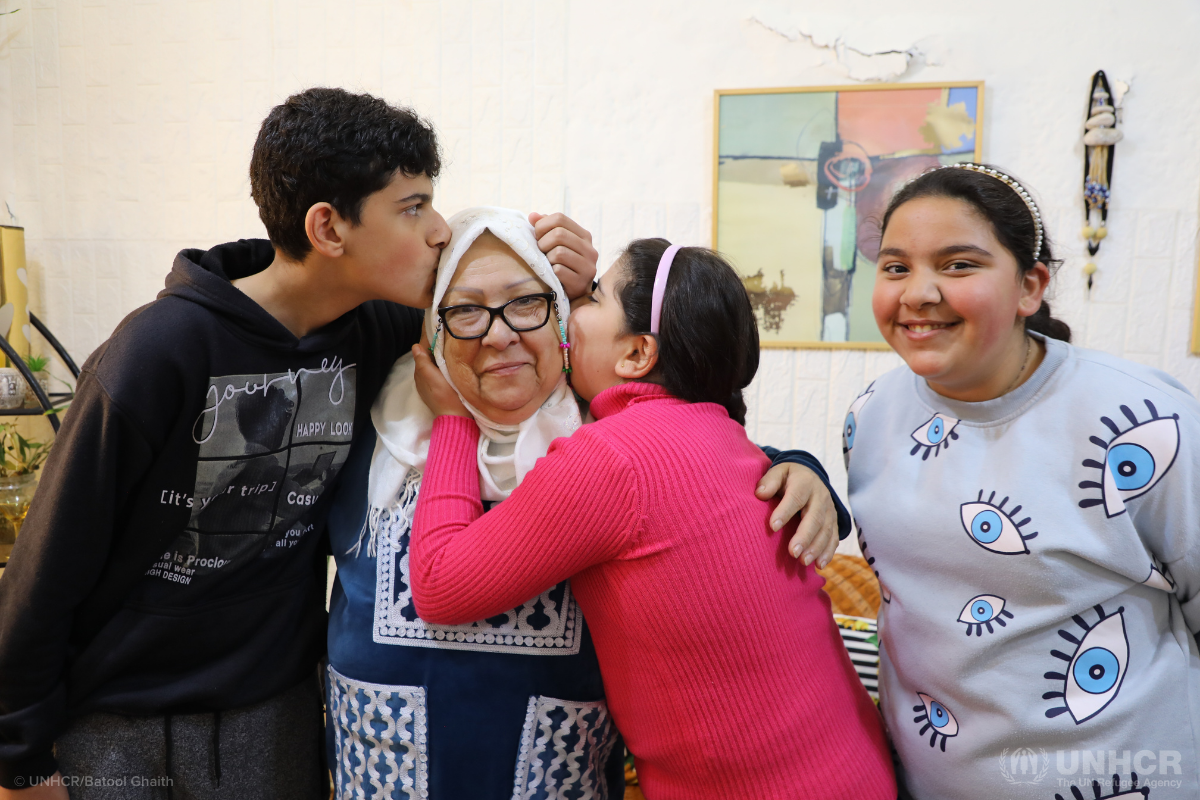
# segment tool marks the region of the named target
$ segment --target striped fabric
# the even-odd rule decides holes
[[[835,614],[834,619],[857,674],[872,699],[878,704],[879,700],[878,690],[879,647],[876,620]]]

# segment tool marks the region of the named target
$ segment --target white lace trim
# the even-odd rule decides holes
[[[527,707],[514,783],[513,800],[549,800],[569,796],[587,800],[594,800],[608,796],[605,767],[617,738],[605,701],[582,702],[563,700],[542,696],[531,696]]]
[[[407,798],[411,800],[428,800],[428,766],[426,696],[424,688],[417,686],[390,686],[360,682],[343,676],[330,666],[328,670],[330,679],[329,713],[334,722],[336,764],[332,765],[335,783],[335,797],[339,800],[373,800],[377,798]]]
[[[399,502],[390,511],[370,510],[371,541],[377,551],[376,596],[372,641],[382,644],[447,649],[544,655],[574,655],[580,651],[580,613],[568,580],[563,582],[518,607],[490,619],[505,618],[497,623],[483,620],[461,625],[439,625],[428,623],[418,617],[408,618],[402,612],[412,604],[408,543],[419,485],[419,473],[411,472]],[[547,617],[550,621],[537,627],[529,620],[536,615]]]

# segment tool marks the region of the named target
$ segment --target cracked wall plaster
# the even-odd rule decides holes
[[[942,64],[944,60],[939,48],[934,47],[930,38],[923,39],[904,48],[883,49],[872,51],[860,49],[850,44],[840,35],[821,31],[812,25],[799,26],[770,21],[755,15],[748,20],[791,42],[805,41],[828,56],[826,61],[842,71],[849,79],[866,82],[886,82],[901,79],[922,66],[934,66]]]

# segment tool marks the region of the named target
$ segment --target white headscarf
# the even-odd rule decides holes
[[[410,524],[418,488],[428,454],[433,416],[419,396],[414,381],[415,362],[410,352],[396,362],[370,412],[377,437],[368,483],[368,527],[371,535],[367,553],[373,556],[381,518],[385,526],[394,514],[402,514]],[[570,435],[582,425],[578,405],[563,373],[550,397],[527,419],[515,426],[495,423],[462,399],[480,428],[477,462],[480,475],[481,498],[492,502],[505,499],[547,451],[553,439]],[[447,334],[439,329],[437,310],[462,257],[479,236],[489,230],[526,262],[536,276],[554,291],[562,335],[569,313],[569,300],[545,255],[539,250],[532,225],[517,211],[480,206],[460,212],[447,221],[452,233],[451,244],[441,254],[432,306],[425,315],[426,334],[435,347],[434,359],[449,383],[455,386],[443,356]],[[556,318],[546,324],[558,326]]]

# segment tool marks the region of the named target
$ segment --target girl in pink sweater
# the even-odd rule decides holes
[[[602,279],[592,297],[570,317],[572,383],[598,421],[555,443],[508,499],[483,516],[477,463],[478,429],[425,350],[416,347],[418,388],[437,417],[412,532],[410,565],[416,609],[422,619],[441,624],[465,623],[504,611],[569,577],[593,634],[611,712],[636,762],[643,790],[650,800],[721,798],[838,798],[893,800],[896,788],[881,723],[840,642],[819,575],[792,559],[768,523],[771,505],[753,494],[769,460],[746,436],[741,392],[758,368],[758,337],[752,309],[736,273],[714,252],[700,248],[677,248],[659,239],[635,241]]]

